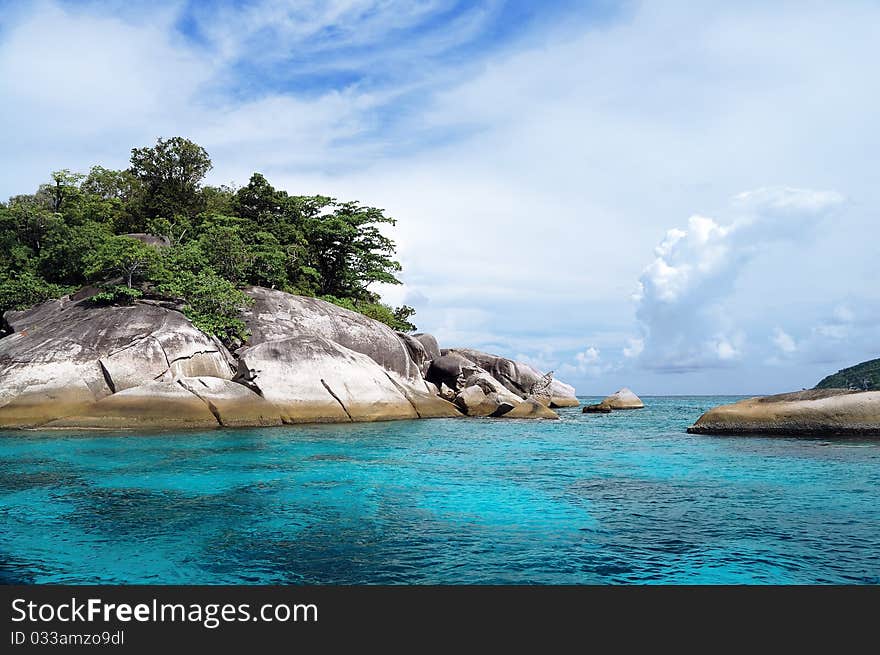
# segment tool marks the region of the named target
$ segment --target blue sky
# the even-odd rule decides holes
[[[93,163],[124,167],[131,147],[152,143],[159,136],[186,135],[209,149],[215,165],[210,182],[243,184],[255,169],[292,193],[323,193],[383,207],[400,221],[395,231],[406,284],[381,290],[389,302],[414,304],[420,328],[435,333],[444,346],[471,346],[525,359],[573,383],[584,393],[606,394],[625,384],[640,393],[763,393],[800,389],[841,367],[879,355],[876,245],[880,87],[873,63],[880,60],[880,8],[875,3],[491,2],[368,0],[253,2],[0,2],[0,197],[34,189],[55,168],[87,169]]]

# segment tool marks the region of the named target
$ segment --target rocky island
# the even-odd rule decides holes
[[[120,306],[94,306],[89,300],[95,289],[45,302],[25,311],[6,311],[5,321],[12,333],[0,341],[0,428],[192,428],[279,425],[285,423],[338,422],[470,416],[557,418],[551,407],[578,405],[573,388],[553,379],[543,394],[531,394],[544,375],[527,365],[470,349],[440,350],[434,338],[428,334],[408,335],[370,318],[322,300],[251,285],[243,291],[254,302],[241,314],[251,337],[232,353],[216,338],[196,328],[172,303],[147,299]]]
[[[582,413],[610,413],[614,410],[622,410],[639,409],[644,408],[644,404],[638,396],[628,388],[624,387],[613,394],[604,398],[600,403],[585,406]]]
[[[33,194],[16,195],[0,207],[0,428],[193,428],[474,416],[521,418],[558,418],[552,408],[578,404],[573,388],[516,361],[466,348],[441,349],[434,336],[416,332],[413,307],[386,305],[371,284],[401,284],[394,242],[382,231],[396,222],[381,209],[321,196],[290,195],[255,172],[245,187],[209,186],[202,183],[212,164],[206,150],[186,138],[176,137],[132,150],[128,170],[111,170],[95,165],[87,175],[60,169]]]
[[[880,436],[880,392],[833,389],[816,389],[764,397],[749,398],[732,404],[716,407],[703,414],[694,425],[687,429],[692,434],[811,436]]]

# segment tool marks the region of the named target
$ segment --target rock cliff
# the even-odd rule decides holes
[[[232,354],[216,339],[197,329],[181,312],[169,305],[143,299],[129,306],[93,307],[85,293],[51,301],[22,312],[7,312],[3,319],[13,332],[0,340],[0,428],[173,428],[276,425],[284,423],[335,422],[470,416],[506,416],[512,418],[557,418],[551,407],[577,405],[573,388],[555,380],[540,394],[532,395],[544,376],[525,364],[468,349],[441,350],[432,335],[396,333],[386,325],[327,302],[251,286],[244,291],[255,301],[242,315],[251,335],[247,343]]]

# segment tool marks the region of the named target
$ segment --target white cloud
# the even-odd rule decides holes
[[[832,209],[843,203],[843,197],[837,192],[784,188],[766,189],[738,194],[734,199],[737,215],[730,223],[722,224],[711,218],[697,215],[689,219],[687,229],[672,228],[655,251],[656,258],[644,271],[640,279],[641,291],[637,314],[645,331],[645,347],[639,359],[647,367],[670,371],[683,371],[716,366],[726,366],[743,356],[746,340],[737,323],[725,310],[725,305],[742,271],[756,254],[778,241],[795,241],[810,233],[814,225]]]
[[[774,329],[772,341],[782,353],[787,354],[794,353],[797,349],[797,345],[793,337],[787,333],[781,328],[778,327]]]
[[[586,348],[586,349],[575,354],[572,361],[561,365],[558,371],[563,380],[566,376],[589,377],[596,377],[608,370],[610,365],[602,361],[601,351],[593,345]]]
[[[623,349],[623,355],[627,358],[635,358],[639,356],[644,349],[644,340],[640,338],[630,338],[627,342],[628,345]]]

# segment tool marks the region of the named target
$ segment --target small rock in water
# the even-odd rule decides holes
[[[597,404],[588,405],[583,408],[582,413],[612,413],[612,408],[602,403]]]

